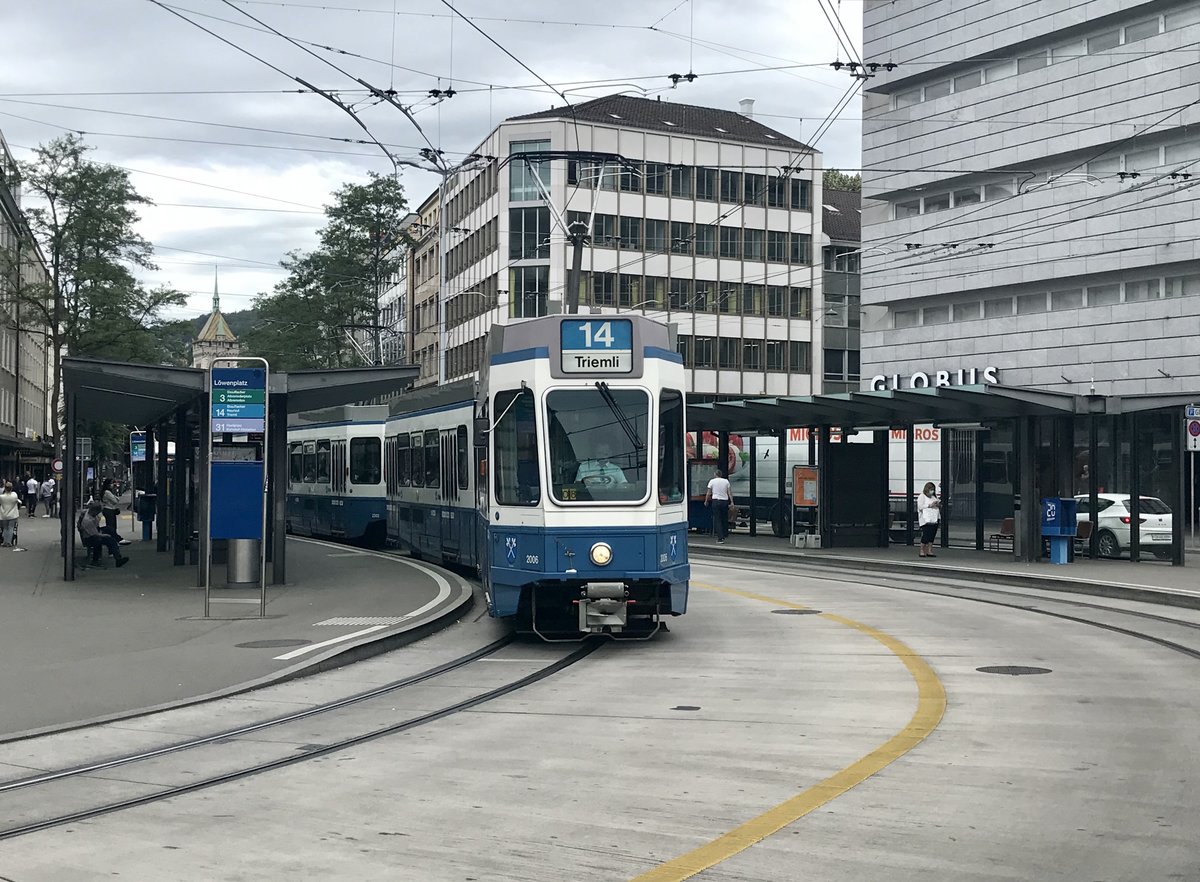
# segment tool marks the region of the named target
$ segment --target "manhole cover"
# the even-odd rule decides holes
[[[671,710],[678,711],[696,711],[702,709],[698,706],[679,705],[671,708]]]
[[[811,609],[776,609],[771,611],[773,614],[790,615],[813,615],[820,614],[821,610]]]
[[[1014,676],[1043,674],[1052,673],[1051,669],[1041,667],[1023,666],[1001,665],[999,666],[990,666],[980,667],[976,669],[979,672]]]
[[[236,645],[236,648],[277,648],[301,646],[310,644],[313,641],[301,639],[276,639],[272,640],[265,640],[253,641]]]

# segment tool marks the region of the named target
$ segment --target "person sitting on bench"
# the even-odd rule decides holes
[[[128,557],[121,554],[117,537],[108,533],[101,532],[97,519],[101,512],[103,506],[98,502],[90,502],[79,520],[78,529],[82,544],[90,551],[92,564],[100,564],[101,548],[107,548],[111,557],[116,560],[116,566],[120,567],[129,561]]]

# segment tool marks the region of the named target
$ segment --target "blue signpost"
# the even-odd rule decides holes
[[[1049,539],[1052,564],[1067,564],[1070,560],[1071,546],[1077,533],[1077,501],[1072,498],[1042,498],[1042,535]]]
[[[246,539],[257,543],[259,558],[260,616],[265,616],[266,589],[265,572],[265,553],[268,443],[265,436],[267,420],[267,395],[269,366],[265,360],[257,358],[217,359],[209,370],[210,412],[208,535],[209,558],[205,567],[205,616],[209,616],[210,600],[211,546],[214,539],[229,540],[231,566],[235,556],[247,547]],[[261,437],[261,444],[250,443],[237,447],[217,445],[236,436]],[[248,362],[254,366],[227,367],[218,365]]]

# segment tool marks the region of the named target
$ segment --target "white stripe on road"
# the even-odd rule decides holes
[[[322,648],[340,643],[381,630],[387,626],[377,625],[355,632],[298,649],[280,656],[275,657],[275,660],[289,660]]]

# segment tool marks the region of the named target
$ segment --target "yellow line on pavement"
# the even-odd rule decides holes
[[[945,691],[939,678],[925,660],[901,641],[868,625],[830,613],[821,613],[820,617],[857,630],[880,642],[901,660],[915,681],[918,692],[917,706],[908,724],[898,733],[869,753],[826,779],[707,843],[636,877],[632,882],[681,882],[741,852],[853,788],[911,750],[932,732],[942,719],[946,705]],[[810,609],[803,605],[752,592],[692,581],[692,585],[792,609]]]

